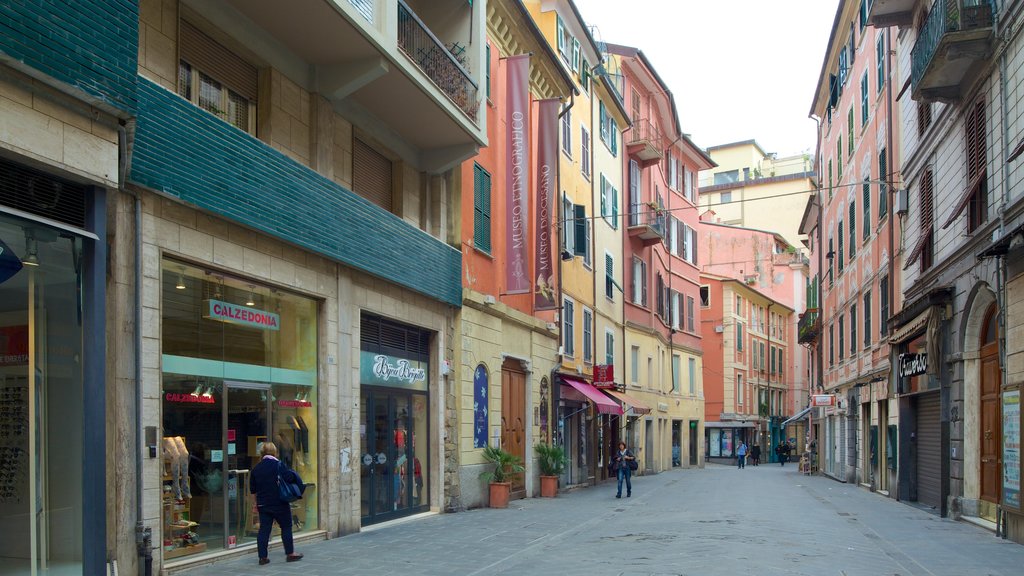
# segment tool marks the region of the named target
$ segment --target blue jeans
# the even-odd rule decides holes
[[[268,557],[268,544],[274,520],[280,525],[282,542],[286,555],[294,554],[292,531],[292,516],[291,507],[286,503],[276,505],[258,507],[260,524],[257,537],[258,555],[261,559]]]
[[[745,455],[738,455],[738,468],[744,468],[745,466]]]
[[[617,496],[621,496],[623,480],[625,479],[627,490],[627,497],[631,494],[631,471],[626,463],[622,462],[618,468],[617,477]]]

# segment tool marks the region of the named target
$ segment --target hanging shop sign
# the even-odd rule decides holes
[[[206,300],[204,318],[228,323],[241,325],[268,330],[280,330],[280,318],[278,314],[213,299]]]
[[[427,391],[427,363],[366,351],[361,351],[360,366],[361,382],[365,385],[380,385]]]
[[[598,365],[594,367],[594,382],[595,387],[603,387],[600,385],[614,385],[614,365]]]
[[[836,395],[811,395],[811,407],[830,407],[836,405]]]
[[[928,369],[928,358],[927,354],[921,353],[904,353],[899,355],[899,376],[902,378],[915,376],[925,374]]]

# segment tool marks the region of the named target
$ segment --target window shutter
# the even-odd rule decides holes
[[[871,219],[870,205],[871,201],[871,187],[869,182],[865,181],[863,185],[863,211],[862,234],[863,239],[867,240],[870,237]]]
[[[611,153],[613,157],[617,157],[618,130],[616,120],[609,118],[610,130],[609,138],[610,138],[611,149]]]
[[[881,184],[879,187],[879,220],[888,217],[888,184]],[[879,179],[888,183],[887,161],[886,148],[880,150],[878,159],[879,171]]]
[[[179,38],[180,54],[181,58],[196,68],[252,102],[256,102],[258,93],[258,68],[254,66],[202,32],[186,20],[180,20]]]
[[[591,267],[592,263],[592,254],[591,250],[592,240],[592,235],[593,221],[584,218],[585,226],[584,258],[584,263]]]
[[[393,185],[392,180],[392,165],[391,161],[358,138],[353,138],[353,191],[357,194],[390,212],[392,208]]]
[[[849,208],[849,254],[848,256],[851,261],[854,259],[856,252],[856,211],[855,202],[851,201]]]
[[[612,188],[612,211],[612,226],[617,229],[618,225],[618,191],[616,188]]]
[[[613,297],[614,263],[612,255],[606,253],[605,257],[606,279],[606,295],[609,297]]]
[[[573,39],[572,67],[573,71],[579,72],[580,68],[580,45],[579,41],[574,38]]]
[[[575,237],[574,238],[574,255],[585,256],[587,252],[586,242],[587,232],[585,206],[581,205],[573,205]]]
[[[556,16],[556,29],[558,50],[562,55],[566,55],[567,51],[566,39],[564,33],[564,25],[560,16]]]
[[[490,175],[478,165],[474,165],[474,247],[489,253],[491,252],[491,230],[490,197],[491,188]]]
[[[606,179],[602,173],[600,179],[600,212],[602,217],[606,217],[608,212],[607,207],[607,183]]]
[[[837,240],[838,250],[838,269],[840,274],[843,272],[845,264],[844,257],[844,247],[845,241],[843,223],[841,220],[838,224]]]

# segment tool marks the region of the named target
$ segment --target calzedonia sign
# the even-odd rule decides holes
[[[366,351],[361,351],[360,366],[361,383],[365,385],[378,385],[426,391],[428,389],[427,382],[427,363]]]
[[[204,318],[267,330],[280,330],[280,318],[278,314],[213,299],[205,300]]]

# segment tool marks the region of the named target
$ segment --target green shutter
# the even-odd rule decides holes
[[[879,187],[879,220],[883,219],[887,216],[888,188],[887,184],[881,184]],[[879,153],[878,166],[879,164],[879,180],[886,182],[888,178],[887,169],[887,161],[886,150],[883,148]]]
[[[611,152],[613,157],[617,157],[618,130],[616,120],[609,118],[609,138],[611,146]]]
[[[612,207],[612,227],[617,229],[618,225],[618,190],[615,188],[611,188],[612,194]]]
[[[485,43],[486,51],[486,56],[485,60],[486,64],[486,96],[489,100],[491,96],[491,84],[490,80],[491,72],[491,62],[490,45]]]
[[[491,243],[491,175],[478,165],[474,165],[474,246],[478,249],[490,253],[492,248]]]
[[[863,186],[863,204],[864,202],[863,213],[864,219],[862,223],[862,237],[866,240],[870,237],[871,219],[870,205],[871,195],[871,188],[870,183],[866,181]]]
[[[856,253],[856,211],[855,202],[851,201],[849,208],[849,258],[852,262]]]
[[[574,255],[585,256],[587,251],[586,240],[587,231],[586,220],[585,206],[581,205],[574,205],[574,227],[575,231],[574,246]]]
[[[600,212],[602,217],[604,217],[608,214],[607,207],[607,183],[606,179],[602,173],[600,179]]]

